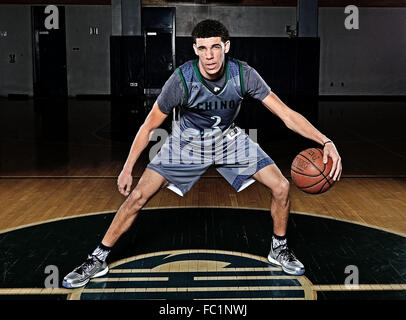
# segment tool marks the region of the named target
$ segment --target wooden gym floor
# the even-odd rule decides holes
[[[68,217],[85,216],[93,213],[117,211],[124,199],[116,189],[116,179],[127,156],[137,122],[137,109],[123,109],[121,118],[114,112],[110,101],[69,99],[65,101],[44,101],[0,99],[0,234],[27,226]],[[320,195],[309,195],[301,192],[291,183],[291,212],[318,217],[325,217],[370,227],[406,237],[406,136],[403,123],[406,115],[406,102],[399,100],[365,101],[319,101],[315,108],[318,120],[313,124],[335,142],[342,157],[344,170],[341,180],[330,191]],[[166,189],[160,191],[151,199],[145,208],[234,208],[269,209],[270,193],[257,182],[238,194],[215,170],[210,169],[184,198]],[[285,176],[290,180],[290,164],[297,153],[304,149],[316,145],[282,129],[280,137],[259,144],[275,161]],[[135,185],[148,161],[148,155],[145,151],[133,172]],[[113,123],[117,119],[126,119],[121,126]],[[132,124],[128,119],[135,119]]]

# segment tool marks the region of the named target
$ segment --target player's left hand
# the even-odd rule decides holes
[[[332,158],[333,163],[332,168],[330,172],[330,177],[333,177],[334,182],[335,181],[339,181],[341,176],[342,170],[342,165],[341,158],[333,142],[329,142],[324,145],[324,148],[323,152],[324,154],[323,158],[323,162],[325,165],[328,161],[328,157]]]

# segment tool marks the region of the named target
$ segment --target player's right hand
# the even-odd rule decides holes
[[[117,184],[119,192],[124,196],[128,196],[130,193],[132,182],[133,179],[131,173],[127,173],[129,172],[123,170],[120,174],[117,181]]]

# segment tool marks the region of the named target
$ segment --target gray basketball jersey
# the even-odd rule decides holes
[[[207,85],[198,68],[198,60],[188,61],[177,69],[182,81],[185,92],[184,102],[180,107],[175,117],[180,131],[182,132],[186,129],[194,129],[202,132],[219,131],[223,131],[231,126],[237,116],[245,93],[244,91],[242,77],[242,66],[240,61],[233,59],[227,59],[225,67],[225,73],[226,79],[223,87],[217,89],[219,90],[212,89]]]

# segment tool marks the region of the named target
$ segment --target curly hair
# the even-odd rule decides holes
[[[222,42],[225,42],[229,40],[229,33],[226,27],[220,22],[216,20],[207,19],[198,23],[194,28],[191,34],[193,38],[193,42],[196,43],[196,38],[200,38],[221,37]]]

